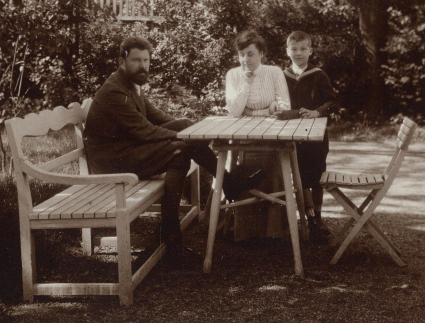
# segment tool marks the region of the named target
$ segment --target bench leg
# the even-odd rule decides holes
[[[91,256],[93,252],[93,247],[92,232],[91,228],[82,228],[82,241],[83,255],[87,256]]]
[[[116,199],[117,201],[116,205],[117,213],[116,221],[117,241],[118,263],[119,285],[119,297],[121,305],[129,306],[133,304],[133,294],[132,271],[131,263],[132,261],[131,254],[130,225],[127,212],[125,208],[125,189],[124,184],[116,184]]]
[[[21,224],[21,250],[22,270],[23,292],[23,300],[32,303],[34,296],[34,285],[36,282],[36,272],[35,249],[34,235],[29,227],[24,229]]]

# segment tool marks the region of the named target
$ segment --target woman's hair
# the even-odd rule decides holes
[[[254,44],[259,51],[263,53],[263,55],[265,55],[267,50],[265,40],[255,32],[250,30],[246,30],[238,34],[234,42],[234,46],[237,51],[242,50],[249,46],[249,45]]]
[[[135,36],[132,36],[125,38],[121,44],[120,47],[119,57],[121,57],[125,59],[129,54],[131,50],[131,49],[136,48],[142,50],[148,50],[149,54],[151,54],[152,50],[152,46],[150,42],[144,38]]]
[[[306,33],[302,31],[294,31],[288,36],[287,41],[287,46],[289,46],[290,42],[293,41],[297,42],[305,40],[307,40],[310,47],[312,46],[312,41],[310,36]]]

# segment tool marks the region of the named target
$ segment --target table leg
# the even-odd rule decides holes
[[[204,260],[203,273],[211,273],[212,258],[213,246],[215,238],[216,231],[221,201],[221,195],[226,162],[227,156],[227,150],[221,150],[218,154],[218,159],[214,191],[211,206],[208,237],[207,244],[206,255]]]
[[[301,259],[300,246],[299,240],[298,227],[294,197],[292,185],[290,159],[289,155],[285,152],[280,151],[279,154],[280,163],[281,163],[285,191],[286,203],[287,215],[288,219],[292,245],[293,249],[294,257],[295,274],[302,277],[304,276],[303,267]]]
[[[305,210],[303,193],[302,184],[300,176],[298,162],[297,158],[296,147],[294,143],[292,143],[294,147],[290,154],[290,158],[292,170],[292,174],[295,190],[296,188],[296,199],[300,218],[301,230],[302,239],[305,241],[308,241],[308,234],[307,227]]]

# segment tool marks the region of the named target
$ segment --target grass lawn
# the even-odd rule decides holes
[[[0,253],[0,321],[7,322],[271,322],[423,322],[425,315],[425,246],[424,242],[425,218],[422,211],[424,196],[423,183],[425,179],[424,128],[419,128],[415,136],[411,154],[407,157],[395,182],[376,212],[375,221],[400,249],[408,267],[400,268],[366,231],[354,239],[336,266],[332,266],[328,263],[336,249],[304,242],[301,247],[305,278],[294,277],[293,259],[290,241],[278,241],[261,239],[237,245],[228,237],[217,235],[214,251],[212,274],[202,274],[202,261],[187,267],[174,268],[166,261],[161,261],[135,290],[135,305],[129,308],[120,307],[118,297],[37,297],[34,304],[24,304],[21,300],[20,264],[16,192],[12,179],[4,178],[0,182],[1,211],[0,241],[2,245]],[[60,279],[72,282],[101,281],[116,282],[116,254],[103,252],[91,257],[83,257],[80,245],[79,230],[65,230],[60,232],[42,231],[35,238],[40,251],[37,255],[39,281],[52,281]],[[367,170],[384,170],[390,159],[398,126],[373,128],[369,126],[353,125],[341,127],[335,125],[330,128],[331,148],[328,160],[328,169]],[[348,217],[329,194],[325,194],[323,217],[332,231],[336,233]],[[201,254],[205,253],[207,230],[204,226],[193,223],[184,234],[186,244]],[[33,183],[33,190],[38,193],[36,204],[63,188],[39,183]],[[158,224],[158,220],[144,221],[140,220],[132,226],[133,232],[150,235]],[[26,148],[32,151],[31,158],[38,160],[51,157],[37,154],[37,145],[30,142]],[[51,155],[58,154],[57,149],[71,149],[72,145],[57,147],[56,137],[51,136]],[[140,248],[138,257],[144,259],[150,251]],[[73,165],[61,171],[74,171]]]

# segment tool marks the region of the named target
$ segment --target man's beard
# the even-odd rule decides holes
[[[130,80],[132,82],[138,85],[143,85],[147,83],[148,81],[149,76],[149,72],[147,71],[143,68],[141,68],[136,72],[131,74],[127,74],[127,76]]]

